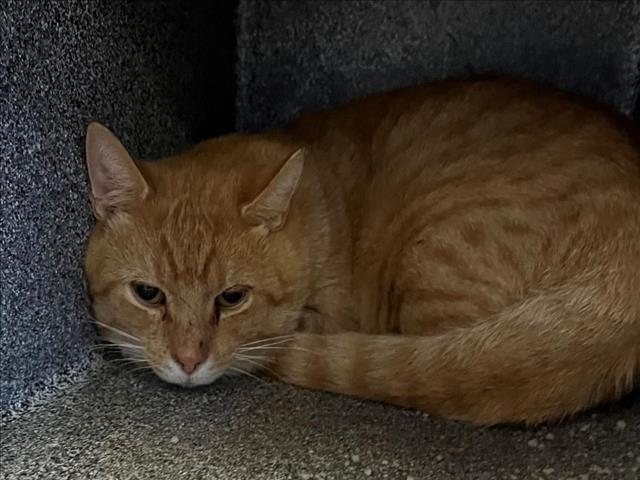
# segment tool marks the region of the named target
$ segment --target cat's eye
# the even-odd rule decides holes
[[[165,296],[163,292],[159,288],[146,284],[139,282],[133,282],[132,285],[132,289],[135,294],[141,302],[150,306],[159,306],[165,304]]]
[[[216,297],[215,302],[217,308],[224,309],[233,309],[238,307],[246,301],[249,295],[249,288],[242,286],[235,286],[224,291]]]

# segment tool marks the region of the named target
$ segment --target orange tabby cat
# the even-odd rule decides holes
[[[479,423],[538,422],[563,417],[631,390],[640,374],[640,154],[635,127],[598,107],[530,83],[497,79],[449,81],[372,97],[332,112],[308,115],[287,129],[252,135],[230,135],[204,142],[184,154],[154,162],[134,161],[107,128],[92,123],[87,130],[86,147],[96,225],[87,251],[86,266],[97,319],[104,335],[134,361],[146,362],[163,380],[186,386],[206,384],[227,373],[266,370],[292,384],[378,400]]]

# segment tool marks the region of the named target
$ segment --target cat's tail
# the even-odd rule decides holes
[[[632,389],[640,372],[640,300],[627,298],[627,302],[598,301],[600,296],[607,293],[606,288],[572,287],[539,293],[474,326],[431,337],[348,333],[327,335],[301,333],[275,362],[274,370],[283,380],[306,388],[326,390],[357,397],[384,401],[434,414],[486,424],[509,422],[537,423],[542,421],[561,418],[603,401],[617,398]],[[613,305],[606,309],[597,305]]]

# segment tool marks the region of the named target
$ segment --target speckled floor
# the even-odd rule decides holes
[[[530,430],[510,427],[477,428],[375,403],[357,401],[330,394],[311,392],[273,382],[264,383],[248,378],[233,378],[203,389],[183,390],[166,385],[150,376],[143,376],[99,363],[83,382],[59,391],[42,404],[2,425],[2,479],[110,479],[117,480],[178,479],[412,479],[597,479],[640,479],[640,394],[635,394],[618,404],[584,414],[569,423]]]

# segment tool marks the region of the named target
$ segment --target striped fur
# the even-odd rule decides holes
[[[450,81],[374,96],[331,112],[306,115],[288,128],[255,135],[233,135],[210,140],[181,155],[156,162],[136,162],[149,194],[123,190],[112,209],[98,203],[102,213],[87,252],[87,270],[98,320],[139,338],[152,369],[162,370],[177,348],[206,348],[212,371],[259,369],[299,386],[387,402],[476,423],[537,422],[561,418],[629,392],[640,379],[640,140],[636,127],[601,107],[531,83],[499,79]],[[252,304],[240,313],[212,320],[212,300],[219,291],[238,283],[253,286]],[[140,278],[164,289],[168,300],[162,312],[143,309],[124,294],[129,281]],[[279,180],[290,156],[305,155],[301,177]],[[264,224],[243,214],[248,207],[279,221]]]

